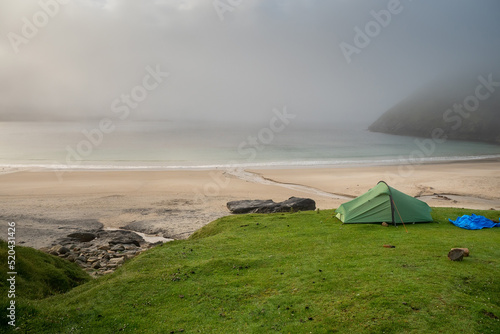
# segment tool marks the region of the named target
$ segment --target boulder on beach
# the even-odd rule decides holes
[[[262,210],[265,208],[270,208],[276,206],[277,203],[272,200],[240,200],[238,201],[231,201],[227,203],[227,207],[232,213],[237,214],[254,212],[258,212],[258,210]]]
[[[101,239],[107,239],[109,245],[124,244],[133,244],[139,247],[143,243],[145,242],[143,238],[139,235],[134,232],[130,231],[116,230],[103,230],[98,233],[98,237]]]
[[[76,241],[83,242],[88,242],[93,240],[96,238],[96,234],[95,233],[87,232],[77,232],[75,233],[69,234],[67,237]]]
[[[274,213],[279,212],[302,211],[308,211],[316,209],[315,201],[308,198],[304,198],[290,197],[288,200],[276,203],[272,200],[247,200],[231,201],[227,203],[227,207],[231,213],[237,214],[250,213]]]

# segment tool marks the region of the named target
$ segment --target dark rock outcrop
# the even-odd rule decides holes
[[[141,236],[133,232],[118,230],[111,231],[100,231],[97,236],[101,239],[106,238],[111,239],[108,241],[109,245],[124,244],[135,244],[138,248],[142,242],[143,244],[144,240]]]
[[[45,252],[68,260],[76,263],[93,276],[99,276],[113,272],[118,267],[123,264],[125,260],[130,259],[150,248],[156,245],[147,242],[140,236],[132,231],[116,230],[100,230],[96,231],[81,231],[70,234],[66,237],[58,239],[52,247],[46,247],[39,249]]]
[[[238,214],[244,213],[261,212],[258,210],[262,210],[266,208],[270,208],[276,206],[277,203],[271,200],[241,200],[239,201],[232,201],[227,203],[227,207],[231,213]]]
[[[96,234],[89,232],[77,232],[75,233],[69,234],[67,237],[72,239],[76,241],[83,242],[88,242],[93,240],[97,237]]]
[[[248,200],[232,201],[227,203],[227,207],[233,214],[252,213],[274,213],[279,212],[302,211],[316,210],[315,202],[313,199],[292,197],[285,201],[277,203],[271,200]]]

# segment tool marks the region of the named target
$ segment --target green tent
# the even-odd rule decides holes
[[[421,222],[431,222],[432,218],[430,214],[431,208],[425,203],[388,186],[384,181],[380,181],[376,186],[364,194],[352,200],[341,205],[336,211],[336,217],[344,223],[377,223],[384,222],[396,224],[401,223],[401,219],[404,223]]]

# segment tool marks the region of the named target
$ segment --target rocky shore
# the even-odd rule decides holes
[[[43,247],[40,250],[55,256],[61,257],[77,264],[90,274],[91,276],[96,277],[111,273],[126,261],[157,245],[162,244],[161,240],[154,243],[145,242],[144,238],[132,231],[114,230],[98,230],[96,231],[85,231],[73,233],[57,240],[52,247]]]

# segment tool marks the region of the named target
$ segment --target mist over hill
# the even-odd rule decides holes
[[[434,133],[440,133],[442,138],[461,140],[491,142],[500,144],[500,74],[483,72],[483,74],[465,74],[450,76],[444,79],[437,80],[423,87],[387,111],[369,127],[370,131],[390,134],[421,137],[432,137]]]

